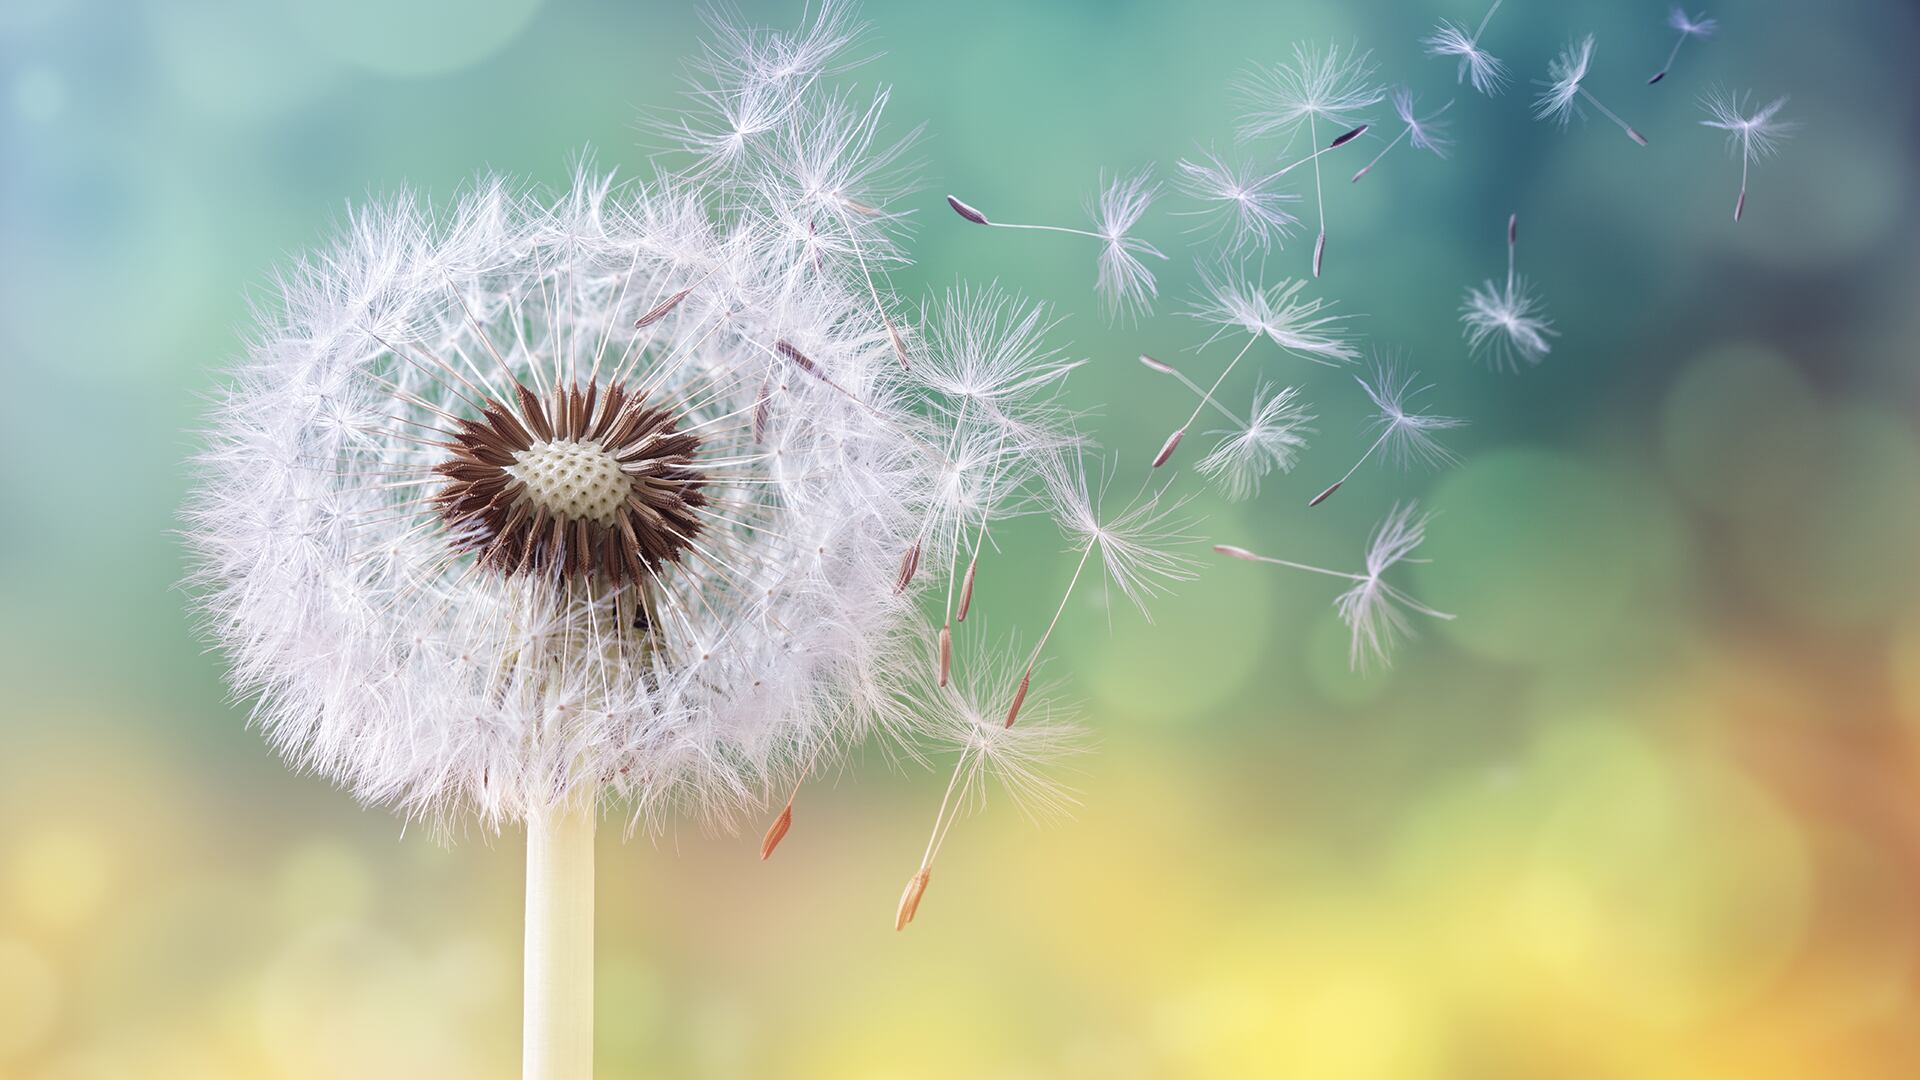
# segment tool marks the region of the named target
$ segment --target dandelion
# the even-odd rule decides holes
[[[1308,505],[1316,506],[1332,495],[1376,452],[1382,452],[1388,460],[1403,467],[1419,464],[1434,467],[1454,462],[1454,456],[1434,440],[1432,433],[1464,426],[1465,421],[1458,418],[1409,411],[1409,405],[1432,386],[1413,386],[1418,372],[1401,373],[1392,361],[1377,360],[1370,375],[1355,377],[1377,410],[1373,426],[1378,433],[1374,441],[1342,478],[1315,496]]]
[[[1242,359],[1263,337],[1290,354],[1331,366],[1357,359],[1359,353],[1347,342],[1342,317],[1332,313],[1328,301],[1300,297],[1305,280],[1285,280],[1264,288],[1236,274],[1202,272],[1203,295],[1190,314],[1216,328],[1208,343],[1227,333],[1245,332],[1248,339],[1205,392],[1187,421],[1170,435],[1152,464],[1156,469],[1167,462],[1202,411],[1214,402],[1214,395]]]
[[[1228,252],[1254,247],[1264,251],[1280,243],[1300,221],[1284,207],[1299,200],[1295,194],[1270,190],[1267,186],[1286,170],[1257,178],[1250,166],[1230,163],[1208,150],[1201,161],[1178,160],[1180,190],[1202,203],[1202,209],[1177,211],[1179,215],[1213,217],[1212,236],[1225,238]],[[1194,231],[1207,227],[1203,221]]]
[[[740,95],[768,95],[756,129],[696,146],[702,166],[620,185],[586,165],[557,193],[487,179],[437,211],[407,200],[355,212],[343,238],[281,279],[277,306],[214,408],[187,526],[203,623],[229,656],[233,690],[254,700],[254,719],[293,766],[329,777],[360,799],[447,827],[525,825],[528,835],[525,1074],[588,1075],[591,1045],[592,837],[604,810],[655,823],[677,808],[723,824],[869,735],[907,746],[946,730],[912,701],[932,566],[952,565],[967,523],[984,523],[1036,482],[1021,465],[1075,444],[1050,396],[1069,368],[1036,343],[1048,323],[1009,300],[964,300],[931,329],[942,353],[924,373],[899,364],[897,334],[867,259],[897,259],[895,143],[877,137],[877,113],[816,85],[854,34],[841,4],[825,4],[801,35],[738,31],[710,68],[728,87],[696,94],[696,107],[733,115]],[[1164,562],[1107,539],[1111,565],[1158,573]],[[761,844],[769,855],[794,824],[791,797]]]
[[[1150,169],[1128,176],[1120,176],[1108,181],[1103,175],[1101,192],[1088,208],[1095,228],[1089,230],[1053,225],[1015,224],[991,220],[982,212],[954,196],[947,196],[948,205],[961,217],[975,224],[999,228],[1047,231],[1090,237],[1103,243],[1097,264],[1096,291],[1105,303],[1109,319],[1131,318],[1145,313],[1157,291],[1156,279],[1141,259],[1147,256],[1163,259],[1167,257],[1148,241],[1129,235],[1158,193],[1158,185],[1152,181]]]
[[[1006,661],[1021,655],[1017,643],[1009,642],[989,651],[968,650],[995,658],[973,667],[934,694],[938,742],[956,754],[956,760],[919,865],[905,887],[895,915],[895,930],[902,930],[915,918],[930,881],[931,871],[955,822],[970,809],[985,804],[989,788],[998,786],[1023,813],[1035,820],[1066,814],[1076,803],[1074,795],[1053,776],[1062,762],[1084,751],[1086,738],[1071,709],[1056,699],[1057,687],[1026,682],[1029,704],[1019,725],[1003,723],[996,696],[1015,674]]]
[[[1494,0],[1478,26],[1470,35],[1462,25],[1443,20],[1423,42],[1427,55],[1436,57],[1451,56],[1458,57],[1457,82],[1470,80],[1475,91],[1491,96],[1500,93],[1508,80],[1505,64],[1480,47],[1479,41],[1494,14],[1504,0]]]
[[[1250,109],[1240,128],[1243,139],[1285,134],[1291,141],[1305,125],[1312,148],[1320,147],[1317,124],[1324,121],[1335,127],[1351,128],[1361,120],[1361,113],[1386,97],[1384,88],[1372,82],[1374,71],[1370,53],[1343,52],[1336,44],[1325,48],[1295,45],[1293,61],[1255,70],[1241,82],[1240,90]],[[1314,156],[1317,237],[1312,263],[1313,277],[1320,277],[1327,237],[1321,172],[1317,152]],[[1355,131],[1336,139],[1330,150],[1358,136]]]
[[[1437,119],[1452,106],[1452,100],[1425,118],[1416,117],[1414,97],[1410,90],[1402,88],[1393,92],[1392,104],[1403,125],[1403,130],[1351,178],[1354,183],[1370,171],[1386,154],[1404,139],[1415,149],[1426,150],[1444,160],[1449,142],[1444,133],[1444,125]]]
[[[1590,34],[1569,44],[1550,62],[1547,89],[1535,100],[1535,119],[1557,121],[1563,128],[1572,114],[1578,111],[1578,99],[1583,98],[1623,130],[1630,139],[1643,146],[1648,144],[1644,136],[1609,109],[1588,91],[1583,84],[1590,68],[1596,42],[1595,35]]]
[[[1669,72],[1681,48],[1689,38],[1698,37],[1704,39],[1717,31],[1717,21],[1703,14],[1691,16],[1681,7],[1675,6],[1670,11],[1667,24],[1679,34],[1664,67],[1647,81],[1649,85],[1661,82]]]
[[[1417,504],[1396,505],[1371,534],[1366,553],[1364,574],[1339,571],[1266,556],[1233,545],[1216,545],[1216,553],[1245,561],[1264,563],[1348,580],[1356,583],[1334,601],[1337,611],[1350,630],[1350,669],[1361,670],[1371,661],[1387,662],[1390,650],[1401,639],[1413,634],[1409,612],[1444,620],[1456,617],[1419,604],[1407,593],[1383,580],[1386,572],[1401,562],[1421,561],[1410,558],[1423,540],[1431,515],[1417,515]]]
[[[1789,99],[1783,95],[1749,114],[1747,94],[1716,88],[1700,100],[1709,117],[1700,124],[1728,132],[1729,151],[1737,150],[1742,162],[1741,185],[1734,212],[1734,220],[1743,218],[1749,172],[1752,163],[1776,154],[1781,143],[1799,126],[1793,122],[1781,120],[1778,114]]]
[[[1525,280],[1516,275],[1517,214],[1510,216],[1507,232],[1508,268],[1504,288],[1490,279],[1469,291],[1461,310],[1461,319],[1471,354],[1477,356],[1487,352],[1491,367],[1518,372],[1521,361],[1531,366],[1539,364],[1550,352],[1548,337],[1555,334],[1551,320],[1545,316],[1542,302]]]

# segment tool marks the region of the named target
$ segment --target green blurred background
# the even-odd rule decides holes
[[[1072,820],[1035,829],[1003,802],[956,829],[915,926],[896,936],[890,915],[936,805],[941,778],[868,760],[803,794],[793,835],[764,866],[755,840],[676,827],[657,841],[601,836],[599,1052],[602,1076],[874,1078],[1183,1077],[1912,1077],[1920,1074],[1920,613],[1912,564],[1920,545],[1920,236],[1915,213],[1917,16],[1905,0],[1729,4],[1719,38],[1689,45],[1664,85],[1644,86],[1672,42],[1658,1],[1509,4],[1484,38],[1522,80],[1499,99],[1458,91],[1452,161],[1396,150],[1359,186],[1330,169],[1327,294],[1436,381],[1435,407],[1469,417],[1456,470],[1406,475],[1371,466],[1324,508],[1303,507],[1364,445],[1357,388],[1342,374],[1265,356],[1267,374],[1304,383],[1322,431],[1301,469],[1242,506],[1201,498],[1206,537],[1334,566],[1357,565],[1365,532],[1395,499],[1417,496],[1441,513],[1410,586],[1459,621],[1433,626],[1382,674],[1350,675],[1326,580],[1214,559],[1146,624],[1085,590],[1057,645],[1099,739],[1072,779],[1083,805]],[[469,835],[447,845],[281,766],[246,724],[185,615],[175,526],[202,397],[237,351],[274,268],[324,241],[355,200],[412,187],[444,198],[483,166],[558,182],[583,146],[627,172],[648,167],[641,111],[671,106],[702,26],[682,5],[548,0],[7,0],[0,8],[0,683],[0,1078],[510,1077],[517,1067],[521,837]],[[1193,253],[1167,198],[1141,228],[1167,251],[1158,316],[1130,329],[1105,326],[1091,294],[1092,250],[1071,238],[972,229],[939,205],[948,189],[1004,219],[1076,223],[1102,168],[1132,168],[1231,140],[1234,74],[1303,40],[1357,40],[1432,103],[1455,93],[1452,68],[1416,46],[1438,17],[1478,21],[1472,0],[1173,4],[872,4],[877,59],[850,78],[896,83],[896,124],[928,121],[917,266],[898,280],[909,295],[994,276],[1069,315],[1059,339],[1090,360],[1071,391],[1106,444],[1141,462],[1191,402],[1133,360],[1142,349],[1211,372],[1225,354],[1190,355]],[[1565,334],[1543,368],[1493,376],[1467,360],[1454,316],[1465,287],[1501,272],[1507,212],[1522,215],[1522,259]],[[1694,98],[1718,80],[1790,101],[1800,136],[1755,174],[1745,222],[1729,220],[1739,174]],[[1600,36],[1592,89],[1652,139],[1643,150],[1597,119],[1562,132],[1526,112],[1553,49],[1578,31]],[[1041,621],[1072,565],[1044,527],[1011,532],[979,601],[1002,628]],[[1272,274],[1303,273],[1311,236],[1268,259]],[[796,5],[754,2],[750,18],[790,26]]]

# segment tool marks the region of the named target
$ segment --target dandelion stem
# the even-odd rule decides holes
[[[523,1080],[590,1080],[592,1073],[594,966],[594,840],[597,812],[590,800],[535,810],[528,818],[524,961]]]
[[[1306,156],[1289,163],[1252,186],[1257,188],[1273,180],[1281,178],[1299,166],[1317,161],[1320,156],[1338,149],[1350,142],[1355,140],[1371,126],[1363,123],[1344,133],[1326,146],[1316,149]]]
[[[1358,469],[1387,439],[1395,431],[1395,426],[1390,424],[1385,428],[1377,439],[1341,478],[1324,490],[1309,503],[1310,508],[1322,502],[1340,488]]]
[[[1507,295],[1512,295],[1516,273],[1517,225],[1517,214],[1510,218],[1508,234],[1508,266],[1506,282]]]
[[[1249,552],[1245,557],[1249,557],[1253,561],[1275,565],[1335,577],[1356,581],[1368,580],[1364,575],[1322,568],[1272,557],[1260,555]]]
[[[1747,190],[1751,158],[1751,145],[1750,132],[1743,132],[1742,139],[1742,174],[1741,183],[1734,214],[1734,218],[1737,222],[1743,217],[1744,203]]]
[[[1099,539],[1097,534],[1087,541],[1069,583],[1053,616],[1031,653],[1020,687],[1015,696],[1015,705],[1009,709],[1007,725],[1011,725],[1017,713],[1018,702],[1023,698],[1034,667],[1037,663],[1045,646],[1053,633]]]
[[[1626,133],[1628,137],[1638,144],[1644,146],[1648,145],[1648,141],[1635,129],[1603,104],[1583,86],[1579,86],[1577,91],[1591,104]]]
[[[1156,361],[1154,367],[1177,380],[1193,393],[1203,398],[1203,405],[1209,405],[1238,429],[1250,426],[1236,414],[1211,398],[1210,394],[1182,372],[1168,365],[1160,364]],[[1190,417],[1189,424],[1194,421]]]
[[[1108,238],[1096,232],[1068,227],[1052,225],[1034,224],[1019,224],[990,221],[985,223],[990,227],[1009,229],[1047,231],[1082,236],[1105,242]]]
[[[1190,416],[1188,421],[1182,425],[1182,429],[1191,426],[1205,407],[1212,402],[1215,393],[1240,360],[1259,339],[1260,334],[1254,334],[1230,362],[1204,394],[1201,402]],[[1233,418],[1231,413],[1228,413],[1229,419]]]
[[[1484,32],[1495,12],[1499,10],[1504,0],[1495,0],[1483,17],[1472,38],[1472,43],[1477,45],[1480,37]]]
[[[1390,141],[1386,145],[1378,154],[1363,167],[1355,173],[1352,179],[1356,182],[1369,171],[1392,149],[1414,129],[1410,126],[1405,128]]]
[[[1324,203],[1319,154],[1315,153],[1313,157],[1316,192],[1318,237],[1316,243],[1312,267],[1313,276],[1317,279],[1320,275],[1321,265],[1326,237],[1324,214]],[[1313,145],[1318,146],[1317,129],[1317,117],[1309,112],[1310,139]]]
[[[1660,71],[1648,80],[1649,85],[1659,82],[1668,74],[1681,48],[1689,35],[1682,31],[1673,47],[1667,60]]]

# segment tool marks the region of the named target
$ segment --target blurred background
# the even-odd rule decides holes
[[[1387,671],[1352,675],[1329,580],[1214,558],[1147,622],[1083,589],[1065,618],[1057,655],[1099,738],[1072,777],[1080,810],[1038,829],[1002,801],[954,831],[914,927],[896,935],[890,917],[938,802],[941,778],[870,759],[802,793],[793,834],[764,866],[750,835],[601,833],[598,1046],[601,1076],[868,1078],[1909,1077],[1920,1075],[1920,430],[1920,224],[1915,213],[1917,11],[1903,0],[1749,0],[1649,88],[1673,40],[1658,0],[1507,5],[1482,40],[1521,80],[1501,98],[1476,96],[1417,44],[1438,18],[1477,23],[1477,1],[870,4],[877,59],[848,78],[894,84],[897,128],[926,120],[917,267],[897,280],[908,297],[988,278],[1059,305],[1059,342],[1089,360],[1070,393],[1129,466],[1150,455],[1192,399],[1134,361],[1143,350],[1208,373],[1226,358],[1187,317],[1198,252],[1170,194],[1139,230],[1169,253],[1154,318],[1111,328],[1094,302],[1092,244],[968,227],[940,204],[949,189],[1004,220],[1078,223],[1103,170],[1157,165],[1233,137],[1233,76],[1304,41],[1357,41],[1432,105],[1454,96],[1450,161],[1398,148],[1360,185],[1345,178],[1383,143],[1371,135],[1328,169],[1332,241],[1320,290],[1354,315],[1369,347],[1402,352],[1434,384],[1433,408],[1469,418],[1456,469],[1403,474],[1373,463],[1323,508],[1303,506],[1365,447],[1363,399],[1347,375],[1266,354],[1264,374],[1300,385],[1322,419],[1305,463],[1245,504],[1224,503],[1186,476],[1207,539],[1357,569],[1368,529],[1396,500],[1417,497],[1440,514],[1405,586],[1458,621],[1427,624]],[[435,838],[281,766],[247,724],[186,616],[175,527],[204,396],[237,353],[277,266],[325,241],[353,202],[411,187],[444,199],[483,166],[557,183],[584,147],[628,173],[649,167],[641,110],[671,107],[703,27],[682,5],[556,0],[9,0],[0,7],[0,687],[0,1078],[511,1077],[518,1067],[521,836]],[[1455,317],[1465,287],[1503,272],[1505,217],[1519,212],[1522,261],[1564,334],[1539,370],[1495,375],[1468,360]],[[1730,220],[1740,172],[1695,99],[1714,82],[1790,100],[1799,136],[1755,171],[1744,223]],[[1045,526],[1010,531],[979,603],[1005,625],[1043,620],[1073,566]],[[1560,132],[1527,112],[1553,50],[1583,31],[1599,35],[1591,89],[1651,139],[1643,150],[1597,117]],[[1267,259],[1270,276],[1305,274],[1311,231]],[[792,26],[798,4],[752,2],[748,19]]]

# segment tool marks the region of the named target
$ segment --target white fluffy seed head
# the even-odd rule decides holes
[[[872,732],[910,743],[933,735],[934,718],[913,705],[922,595],[945,582],[927,569],[899,586],[904,552],[939,567],[1025,483],[1004,482],[1017,460],[1058,452],[1063,412],[1048,402],[1067,366],[1037,341],[1045,319],[972,319],[962,369],[991,409],[968,408],[900,363],[873,261],[894,256],[900,222],[884,203],[904,187],[898,145],[879,136],[878,103],[854,108],[822,83],[855,33],[842,3],[826,3],[800,34],[724,29],[690,116],[666,124],[697,163],[651,183],[617,184],[585,165],[569,186],[549,193],[490,178],[437,209],[407,198],[356,212],[340,240],[283,276],[275,303],[212,413],[200,484],[187,511],[203,615],[268,738],[291,762],[411,816],[499,825],[570,799],[619,800],[649,821],[674,806],[723,823]],[[798,208],[817,212],[818,228],[794,228]]]

